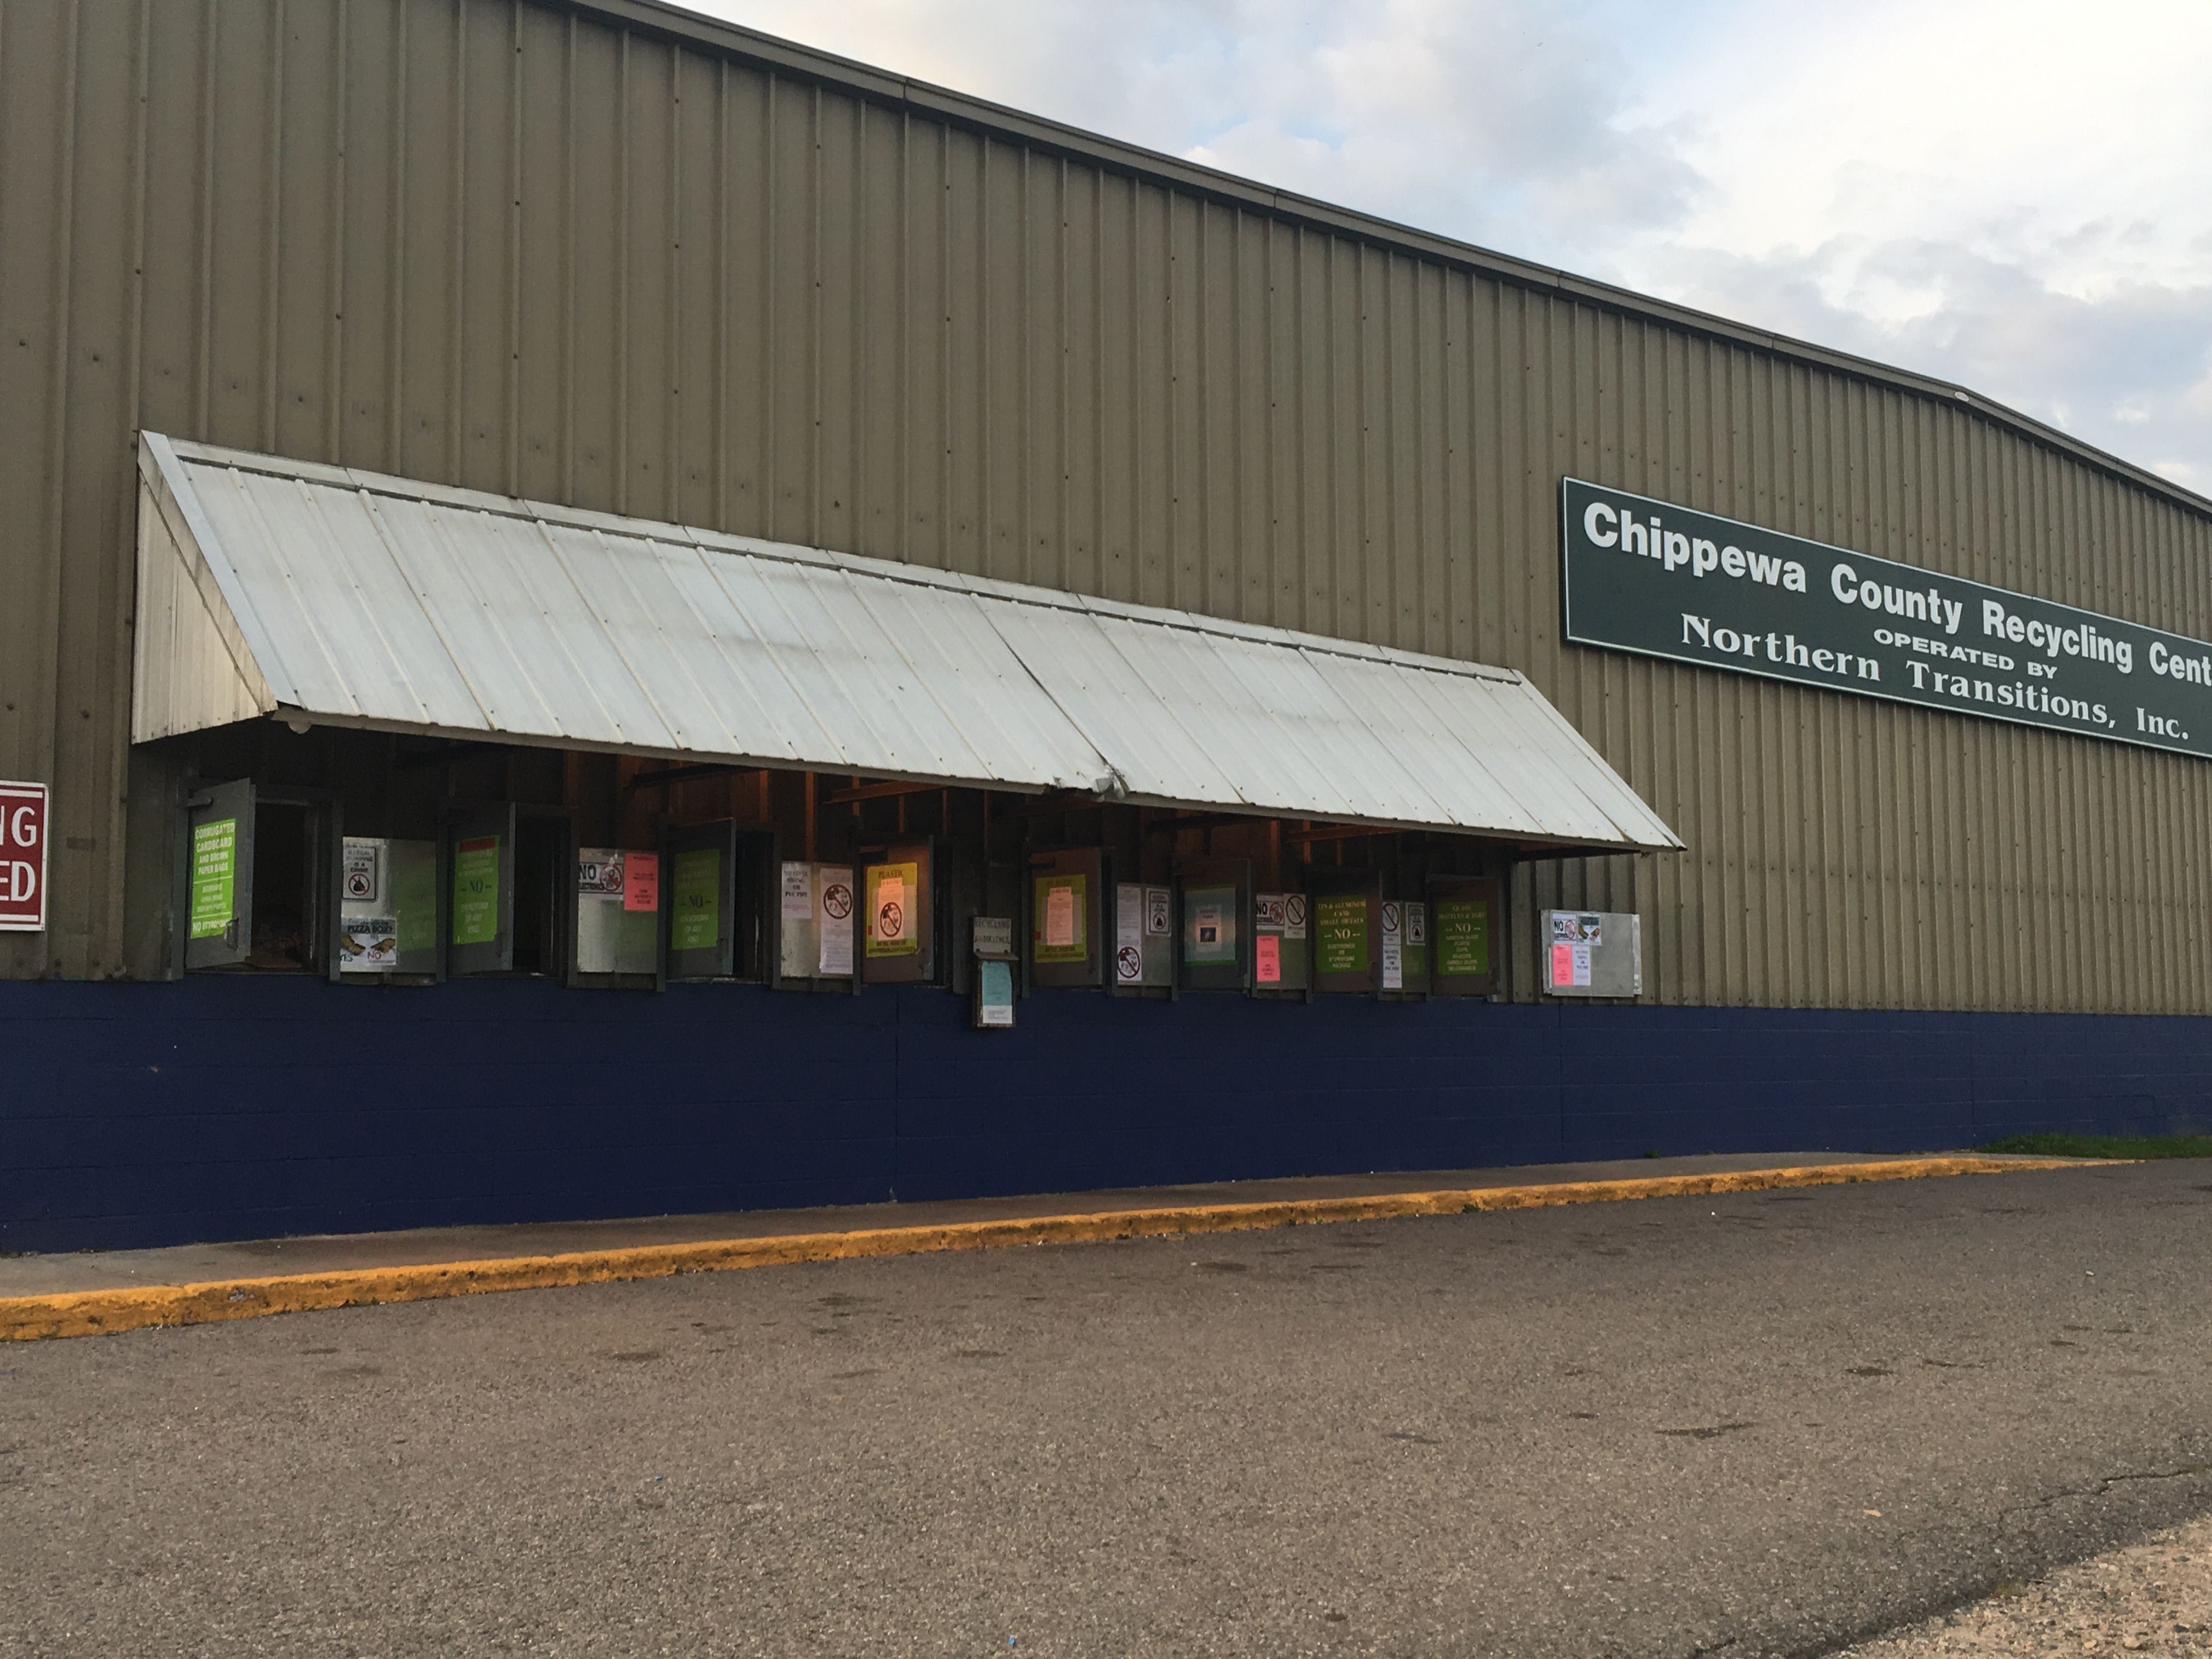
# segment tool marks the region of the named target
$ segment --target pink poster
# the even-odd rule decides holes
[[[1256,981],[1261,984],[1280,983],[1280,937],[1273,935],[1259,935],[1255,940],[1256,957]]]
[[[653,912],[659,908],[658,854],[650,853],[629,852],[625,854],[624,910],[630,912]]]
[[[1569,944],[1561,943],[1552,945],[1551,982],[1553,987],[1571,986],[1575,983],[1574,962],[1574,947]]]

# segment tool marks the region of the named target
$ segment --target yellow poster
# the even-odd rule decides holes
[[[866,872],[867,928],[866,950],[871,958],[912,955],[920,952],[919,914],[919,865],[911,862],[870,866]]]

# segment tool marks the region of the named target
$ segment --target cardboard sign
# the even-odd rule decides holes
[[[40,931],[46,927],[46,850],[50,803],[48,787],[39,782],[0,782],[0,931]]]

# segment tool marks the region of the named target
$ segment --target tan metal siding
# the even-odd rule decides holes
[[[1644,910],[1653,997],[1682,1002],[2194,1011],[2212,1007],[2212,768],[2198,761],[1560,645],[1556,481],[1567,471],[1806,535],[2197,634],[2212,635],[2212,526],[2202,513],[1958,401],[1590,295],[1513,283],[1378,227],[1365,234],[1162,169],[1143,176],[921,96],[883,99],[532,0],[11,0],[0,8],[0,514],[12,601],[0,618],[0,769],[58,783],[54,930],[0,939],[0,973],[143,971],[159,883],[137,848],[129,922],[122,905],[134,429],[183,435],[1521,666],[1692,845],[1681,857],[1540,866],[1522,896]]]

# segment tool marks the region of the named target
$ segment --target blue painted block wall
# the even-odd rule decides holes
[[[571,992],[527,979],[374,989],[299,979],[199,976],[179,984],[0,983],[0,1250],[112,1248],[307,1232],[872,1201],[1376,1170],[1435,1168],[1717,1151],[1954,1148],[2032,1128],[2160,1133],[2212,1124],[2212,1019],[1319,1000],[1310,1005],[1199,994],[1165,1003],[1061,991],[1027,998],[1012,1033],[969,1030],[965,1001],[936,990],[872,990],[857,998],[703,985],[655,994]]]

